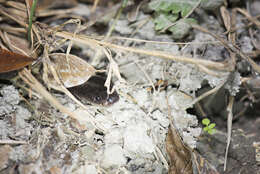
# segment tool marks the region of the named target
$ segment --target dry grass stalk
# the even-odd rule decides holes
[[[227,109],[228,113],[227,130],[228,128],[227,137],[227,142],[225,156],[224,167],[224,171],[226,170],[227,160],[228,151],[231,140],[232,123],[233,115],[233,110],[234,96],[230,96],[229,99],[229,103]]]
[[[92,13],[96,11],[97,6],[99,2],[99,0],[94,0],[94,2],[93,6],[91,10]]]
[[[107,79],[105,83],[105,85],[107,88],[107,93],[110,94],[114,92],[114,89],[111,89],[110,91],[110,85],[112,77],[112,73],[113,74],[118,78],[120,82],[126,84],[126,81],[121,77],[120,72],[118,65],[112,57],[111,52],[107,49],[103,48],[103,51],[104,53],[107,57],[110,63],[109,66],[108,75]]]
[[[204,28],[197,25],[192,25],[193,27],[194,28],[206,33],[212,36],[221,42],[225,48],[229,50],[231,52],[232,52],[246,60],[252,67],[253,69],[259,73],[260,73],[260,66],[257,64],[249,57],[245,54],[240,51],[239,49],[234,46],[230,46],[228,42],[224,39],[221,38],[215,34]]]
[[[13,27],[6,24],[2,24],[1,26],[0,24],[0,29],[4,31],[8,31],[8,33],[14,34],[19,36],[22,35],[24,36],[26,32],[27,32],[25,28],[23,28]]]
[[[19,11],[16,10],[16,12],[18,12],[18,14],[14,14],[9,12],[8,10],[8,13],[5,7],[4,9],[4,7],[0,5],[0,14],[1,14],[12,20],[16,22],[20,25],[26,28],[29,26],[26,24],[25,18],[17,17],[18,16],[23,16],[27,14],[24,12],[20,11],[21,14],[19,14]]]
[[[26,7],[24,3],[17,2],[13,1],[7,1],[5,4],[8,6],[12,7],[25,12]]]
[[[27,69],[23,69],[20,73],[19,71],[19,75],[23,81],[29,85],[31,89],[32,89],[45,98],[51,105],[52,106],[56,108],[60,111],[66,114],[71,117],[74,121],[77,121],[78,115],[73,112],[70,111],[65,107],[54,97],[42,86],[40,82],[37,81],[34,77]],[[98,129],[103,131],[106,132],[106,128],[98,122],[95,119],[89,112],[88,114],[89,118],[91,123]],[[87,108],[70,93],[65,87],[63,89],[61,85],[60,90],[70,97],[78,104],[84,109],[87,111]]]
[[[8,47],[11,51],[28,56],[30,56],[31,52],[30,48],[29,50],[29,45],[28,41],[22,38],[17,37],[13,35],[10,35],[5,32],[1,32],[0,30],[0,36],[2,40]],[[34,56],[36,56],[35,54]]]
[[[173,55],[170,53],[165,52],[161,51],[156,51],[146,50],[129,47],[121,46],[107,42],[100,41],[93,39],[91,39],[85,36],[81,35],[76,35],[76,37],[73,37],[73,34],[68,32],[58,32],[54,35],[64,38],[68,39],[88,45],[93,48],[93,45],[99,46],[99,45],[108,47],[108,48],[132,52],[135,53],[148,55],[156,57],[158,57],[184,63],[190,63],[196,65],[204,66],[208,68],[223,71],[229,71],[229,68],[227,64],[223,63],[215,62],[207,60],[196,58],[190,58],[185,56],[181,56]]]
[[[217,86],[210,90],[204,93],[198,97],[193,100],[192,105],[196,104],[197,103],[201,100],[208,96],[217,92],[226,82],[226,80],[224,81]]]
[[[239,12],[243,15],[251,22],[254,24],[260,29],[260,21],[258,20],[257,19],[257,18],[252,17],[246,10],[239,8],[235,8],[235,10]]]
[[[225,6],[221,6],[220,9],[220,13],[222,17],[222,19],[224,23],[224,25],[227,31],[224,33],[229,33],[231,30],[231,22],[228,10],[227,9]]]
[[[11,140],[0,140],[0,144],[5,144],[16,145],[25,144],[29,144],[25,141],[21,141]]]
[[[142,39],[132,38],[117,36],[113,36],[109,38],[111,39],[109,40],[124,40],[137,42],[152,43],[161,44],[178,45],[194,45],[211,44],[220,44],[220,42],[218,41],[213,41],[197,42],[174,42],[160,41],[146,40]],[[99,36],[95,37],[95,39],[101,40],[105,37],[103,36]]]
[[[56,90],[60,91],[64,93],[68,96],[78,104],[85,109],[87,108],[71,94],[66,88],[63,84],[63,83],[58,74],[55,67],[54,66],[51,62],[49,58],[47,51],[49,49],[45,48],[44,53],[43,70],[43,79],[45,83],[48,87],[48,88],[52,88]],[[51,79],[50,77],[51,75]]]
[[[44,67],[43,79],[46,84],[50,87],[57,90],[62,92],[65,94],[69,97],[82,108],[87,112],[91,123],[98,129],[102,130],[105,132],[106,130],[103,125],[96,121],[94,117],[88,112],[88,108],[72,95],[63,84],[62,80],[56,69],[58,68],[54,66],[65,66],[66,68],[66,64],[52,64],[49,58],[48,51],[48,47],[49,46],[45,45],[44,54],[44,59],[43,63]],[[88,68],[89,72],[84,69],[82,73],[89,77],[87,77],[87,79],[91,77],[96,71],[96,70],[85,62],[84,61],[85,65],[81,65],[81,68]],[[48,93],[47,97],[45,97],[45,93],[40,93],[48,102],[53,103],[52,98],[48,97],[52,95],[46,91]],[[62,112],[67,114],[69,113],[63,112],[62,108],[60,108],[60,103],[53,105]],[[77,119],[76,115],[73,112],[71,117]],[[63,54],[63,61],[64,63],[65,61],[65,54]],[[51,75],[53,79],[48,78]],[[70,76],[70,74],[66,73],[64,74],[66,74]],[[75,59],[74,59],[70,61],[75,61]],[[71,64],[67,66],[71,66],[73,64]],[[62,60],[55,60],[58,61],[62,61]],[[83,60],[79,61],[82,63]],[[75,65],[73,65],[74,69]],[[69,69],[65,70],[68,71],[68,70]],[[71,62],[74,63],[76,62]]]
[[[74,119],[76,119],[76,115],[58,102],[58,100],[51,95],[31,73],[27,69],[23,69],[23,70],[19,72],[19,75],[23,81],[27,83],[30,87],[30,88],[34,90],[42,96],[48,101],[50,102],[50,104],[58,109],[62,112],[67,114],[69,116]]]

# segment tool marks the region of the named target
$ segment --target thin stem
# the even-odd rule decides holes
[[[29,22],[28,31],[28,39],[31,43],[31,36],[32,22],[34,15],[36,7],[37,1],[38,0],[33,0],[32,6],[30,10]]]

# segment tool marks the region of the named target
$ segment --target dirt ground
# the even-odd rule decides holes
[[[34,15],[29,17],[35,1],[14,1],[0,0],[0,156],[0,173],[39,174],[43,173],[58,174],[66,173],[81,174],[165,174],[192,173],[205,174],[209,173],[238,174],[260,174],[260,55],[260,1],[256,0],[141,0],[118,1],[76,0],[38,1]],[[206,130],[203,122],[206,117],[216,125]],[[32,18],[32,31],[27,32]]]

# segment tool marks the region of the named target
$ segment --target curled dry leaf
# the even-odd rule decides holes
[[[53,63],[54,67],[55,68],[60,79],[66,88],[68,88],[80,85],[84,83],[92,76],[96,73],[96,69],[82,59],[78,57],[73,55],[69,55],[67,60],[66,58],[66,54],[62,53],[54,53],[49,55],[50,58]],[[54,79],[49,79],[54,83],[55,83]],[[52,77],[52,76],[49,72],[49,76]]]
[[[22,68],[28,65],[32,64],[33,61],[35,61],[35,59],[31,57],[30,57],[20,54],[9,51],[2,48],[0,48],[0,73],[8,72],[21,69]]]
[[[191,151],[189,148],[184,145],[179,135],[175,129],[171,127],[170,127],[168,131],[168,134],[166,140],[166,149],[170,159],[170,166],[168,174],[192,174],[193,172],[192,168]]]
[[[176,130],[170,127],[168,133],[166,141],[166,147],[170,160],[170,166],[168,174],[191,174],[195,173],[204,174],[219,174],[219,172],[215,169],[216,168],[212,165],[204,158],[197,152],[184,145]]]
[[[92,66],[82,59],[78,57],[73,55],[69,55],[67,60],[66,58],[66,54],[62,53],[55,53],[49,55],[51,61],[59,79],[68,90],[80,101],[84,104],[90,103],[104,106],[108,106],[118,101],[119,97],[116,91],[111,94],[107,94],[107,89],[104,85],[106,80],[106,76],[102,75],[95,75],[96,71]],[[62,91],[58,83],[55,79],[55,74],[50,73],[53,71],[48,70],[47,75],[48,73],[48,80],[51,84],[49,85],[54,89]],[[111,86],[112,88],[112,83]]]
[[[205,174],[203,173],[208,174],[220,174],[215,168],[213,165],[208,162],[205,158],[201,156],[198,152],[194,151],[192,154],[192,157],[194,173]]]

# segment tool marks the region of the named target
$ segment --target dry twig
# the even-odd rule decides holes
[[[227,136],[227,142],[225,155],[224,170],[224,171],[226,170],[227,160],[228,151],[231,140],[232,126],[233,113],[232,109],[233,111],[234,96],[230,96],[229,99],[229,103],[227,108],[228,114],[228,118],[227,131],[228,129]]]
[[[91,46],[89,47],[93,47],[93,44],[98,46],[99,45],[119,50],[127,51],[135,53],[149,55],[151,56],[158,57],[184,63],[190,63],[199,66],[204,66],[211,69],[223,71],[230,71],[230,69],[228,65],[224,63],[216,62],[211,61],[197,58],[190,58],[185,56],[181,56],[173,55],[170,53],[165,52],[161,51],[156,51],[146,50],[129,47],[122,46],[114,44],[108,42],[100,41],[93,39],[91,39],[85,36],[81,35],[76,35],[76,37],[73,37],[73,34],[68,32],[57,32],[56,35],[63,38],[70,39],[76,42],[82,43]]]
[[[257,64],[249,57],[245,54],[241,52],[238,48],[235,47],[230,45],[226,40],[221,38],[215,34],[204,28],[197,25],[192,25],[193,27],[194,28],[206,33],[212,36],[221,42],[225,48],[246,60],[252,67],[253,69],[259,73],[260,73],[260,66]]]

